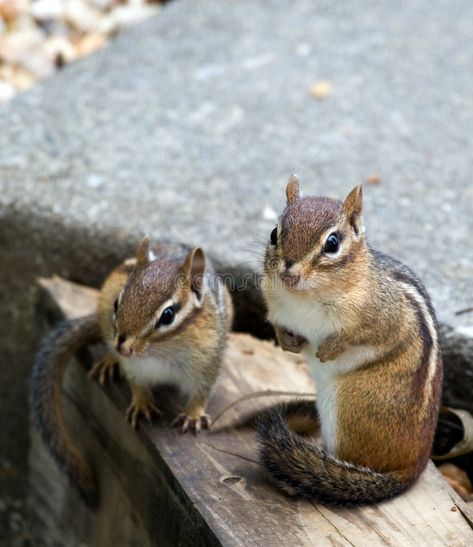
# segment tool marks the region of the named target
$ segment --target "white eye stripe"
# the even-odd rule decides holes
[[[165,301],[158,310],[155,315],[154,321],[159,320],[164,310],[168,307],[175,305],[173,299],[168,299],[170,300]]]
[[[327,258],[329,258],[333,259],[339,257],[342,251],[343,245],[343,240],[340,236],[340,234],[336,231],[332,231],[327,237],[325,240],[324,244],[322,247],[322,251]],[[338,246],[336,251],[334,253],[324,249],[327,245],[329,238],[334,234],[337,238],[337,244]]]
[[[121,303],[122,297],[124,290],[122,289],[113,303],[113,319],[116,320],[119,307]]]
[[[168,325],[159,325],[159,332],[164,333],[175,329],[182,324],[185,319],[189,316],[192,311],[194,306],[190,298],[184,305],[179,307],[179,309],[175,310],[175,316],[173,321]],[[171,306],[175,308],[177,302],[172,299],[169,299],[163,303],[155,314],[153,318],[142,331],[142,335],[144,336],[154,330],[165,309]]]
[[[428,359],[428,363],[427,374],[424,385],[424,390],[422,404],[422,410],[425,412],[431,397],[433,380],[437,368],[438,348],[438,338],[437,331],[434,320],[431,314],[424,297],[415,286],[402,282],[399,284],[402,286],[406,293],[410,295],[418,305],[420,309],[432,342]]]
[[[331,227],[323,233],[319,240],[324,242],[323,243],[320,248],[318,245],[304,257],[300,262],[312,262],[324,247],[328,239],[332,234],[337,233],[339,240],[339,247],[337,253],[328,253],[323,256],[333,258],[337,258],[341,253],[344,247],[343,240],[340,236],[339,231],[341,227],[341,223],[331,226]]]
[[[143,335],[144,334],[152,330],[156,327],[156,324],[159,320],[163,312],[166,308],[174,305],[174,303],[173,299],[169,299],[166,301],[160,306],[155,314],[143,331]],[[168,327],[172,326],[175,322],[174,320],[172,324],[167,326],[167,328]],[[163,326],[163,331],[164,329],[166,326]],[[177,316],[179,314],[176,314],[176,318]]]

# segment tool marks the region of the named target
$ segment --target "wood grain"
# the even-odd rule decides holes
[[[353,509],[332,509],[280,494],[265,479],[257,463],[257,447],[251,422],[255,415],[282,398],[273,396],[247,400],[232,408],[219,419],[212,430],[197,437],[181,434],[169,427],[170,415],[161,423],[133,432],[123,418],[129,395],[123,383],[102,389],[88,380],[81,366],[71,365],[65,388],[65,399],[69,409],[71,426],[87,451],[99,478],[101,504],[96,514],[84,509],[53,464],[40,469],[37,462],[46,461],[48,457],[38,439],[34,440],[32,454],[32,484],[36,495],[54,482],[55,500],[62,499],[62,513],[52,503],[33,510],[41,513],[41,526],[61,536],[62,545],[174,545],[253,545],[264,546],[291,545],[430,545],[464,546],[473,544],[472,511],[453,491],[433,465],[429,465],[416,484],[402,496],[376,506]],[[284,353],[269,342],[261,341],[242,334],[231,334],[224,369],[212,395],[208,410],[214,415],[243,395],[268,389],[309,393],[315,391],[306,366],[299,357]],[[40,284],[66,316],[89,313],[94,310],[96,294],[90,289],[71,288],[69,283],[57,278]],[[156,396],[175,403],[175,392],[163,389]],[[119,511],[121,520],[117,521],[115,511]]]

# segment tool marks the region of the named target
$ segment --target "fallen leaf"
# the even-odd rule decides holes
[[[440,411],[441,414],[445,414],[450,413],[456,416],[460,420],[463,430],[463,438],[445,454],[437,455],[433,455],[431,459],[438,460],[443,460],[458,457],[468,453],[473,452],[473,416],[468,412],[464,410],[456,409],[449,407],[442,407]]]

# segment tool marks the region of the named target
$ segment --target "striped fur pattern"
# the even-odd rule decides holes
[[[61,386],[63,373],[67,364],[76,352],[87,343],[91,343],[100,339],[100,331],[96,315],[86,317],[63,322],[56,327],[44,341],[38,353],[33,367],[30,391],[30,402],[34,425],[41,435],[55,460],[68,477],[72,485],[77,488],[83,500],[90,506],[95,506],[97,499],[97,492],[92,470],[89,464],[71,438],[63,415]]]
[[[166,383],[176,384],[187,397],[191,406],[204,407],[221,365],[228,331],[232,320],[232,305],[228,291],[216,274],[210,261],[204,257],[203,250],[181,245],[160,244],[151,247],[146,237],[138,250],[136,262],[124,265],[109,276],[102,289],[98,307],[98,314],[104,338],[112,352],[116,355],[122,369],[129,381],[137,387],[147,388]],[[160,325],[158,321],[167,307],[173,307],[176,316],[170,325]]]
[[[151,247],[146,237],[138,249],[137,257],[127,260],[109,275],[100,292],[96,314],[60,324],[44,341],[38,353],[33,370],[30,399],[34,423],[53,456],[87,504],[93,506],[98,498],[92,470],[89,463],[74,442],[65,423],[61,402],[61,386],[63,373],[67,364],[78,350],[87,344],[99,340],[105,341],[110,350],[109,358],[99,363],[119,363],[130,383],[133,398],[127,416],[135,427],[142,415],[150,419],[153,413],[158,414],[150,388],[165,383],[175,384],[188,399],[183,429],[186,425],[195,431],[210,424],[205,412],[206,403],[222,363],[226,339],[232,320],[232,304],[229,292],[216,275],[210,262],[206,261],[202,251],[178,244],[164,243]],[[176,307],[175,319],[171,325],[160,325],[159,320],[164,308],[171,305]],[[122,355],[119,350],[124,348],[131,353],[127,356]]]
[[[428,462],[438,414],[442,375],[436,317],[428,295],[418,277],[400,262],[372,249],[366,242],[362,218],[362,187],[355,188],[344,202],[323,198],[300,196],[297,181],[291,180],[287,188],[288,204],[267,247],[263,290],[270,320],[275,326],[281,345],[289,351],[299,351],[306,356],[317,387],[317,407],[324,450],[294,433],[286,426],[287,410],[282,408],[266,416],[259,424],[262,461],[272,477],[288,491],[301,493],[314,500],[346,505],[374,502],[391,497],[413,483]],[[336,233],[338,245],[328,249],[327,240]]]

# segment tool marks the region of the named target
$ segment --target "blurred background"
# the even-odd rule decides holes
[[[131,0],[0,0],[0,319],[2,324],[0,382],[0,527],[8,545],[24,545],[30,541],[27,519],[28,465],[28,377],[39,334],[36,319],[38,300],[36,277],[55,274],[97,287],[110,267],[132,252],[141,234],[203,245],[223,270],[239,277],[260,268],[264,244],[284,204],[284,187],[293,171],[302,178],[302,192],[344,198],[355,184],[365,183],[365,220],[370,243],[406,262],[421,276],[433,298],[441,322],[462,341],[455,348],[466,374],[452,395],[456,402],[471,405],[473,366],[469,343],[473,337],[473,190],[472,172],[473,129],[473,4],[466,0],[427,0],[392,2],[315,0],[175,0],[165,4]],[[260,334],[264,333],[264,310],[254,291],[235,296],[238,310],[236,328]]]
[[[67,63],[88,55],[107,44],[115,36],[127,27],[158,13],[161,2],[149,2],[142,0],[2,0],[0,4],[0,103],[8,102],[18,92],[29,88],[39,79],[50,77]]]

